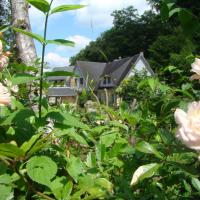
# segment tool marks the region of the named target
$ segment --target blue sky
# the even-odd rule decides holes
[[[79,52],[83,48],[91,41],[96,39],[100,34],[111,27],[113,18],[109,15],[113,12],[112,11],[121,9],[131,5],[138,9],[139,14],[142,14],[145,10],[150,9],[146,2],[146,0],[54,0],[53,7],[64,4],[80,4],[88,6],[79,10],[60,13],[53,15],[49,18],[48,31],[48,39],[66,39],[74,41],[76,43],[75,47],[67,47],[51,45],[47,46],[45,57],[46,63],[47,61],[50,67],[61,66],[67,66],[69,63],[69,58]],[[42,34],[44,25],[44,18],[42,13],[31,6],[30,11],[30,18],[32,29],[34,33]],[[41,46],[36,42],[37,52],[39,57],[41,54]]]

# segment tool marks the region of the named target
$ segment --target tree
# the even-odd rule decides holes
[[[18,57],[19,57],[19,61],[27,65],[32,65],[35,61],[37,56],[36,53],[35,45],[34,44],[33,39],[25,35],[20,33],[16,33],[16,42]],[[11,0],[12,12],[12,18],[13,24],[14,26],[22,29],[27,31],[31,31],[31,28],[28,13],[28,5],[26,1],[24,0]]]
[[[3,24],[7,24],[8,19],[9,15],[9,2],[6,0],[2,0],[0,3],[0,12],[1,10],[0,15],[0,26],[5,25]]]
[[[155,40],[160,34],[169,33],[170,27],[163,23],[156,13],[149,11],[145,12],[142,16],[139,16],[134,8],[132,6],[118,11],[114,11],[111,16],[114,16],[114,26],[110,29],[101,34],[101,36],[95,41],[90,43],[88,46],[75,56],[71,58],[71,64],[75,64],[76,60],[80,60],[101,61],[101,62],[110,61],[119,57],[126,57],[135,55],[142,51],[144,52],[146,57],[148,57],[148,53],[147,49]]]

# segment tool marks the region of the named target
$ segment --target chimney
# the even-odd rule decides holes
[[[140,56],[144,56],[143,50],[141,53],[140,51]]]

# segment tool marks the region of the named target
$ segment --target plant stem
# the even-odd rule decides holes
[[[45,41],[42,46],[42,59],[41,64],[40,79],[40,86],[39,101],[39,118],[41,118],[41,112],[42,104],[42,100],[43,84],[43,76],[44,60],[46,46],[46,42],[47,28],[48,23],[49,11],[48,11],[45,18],[44,34],[44,41]],[[53,0],[51,0],[50,4],[50,8],[53,2]]]

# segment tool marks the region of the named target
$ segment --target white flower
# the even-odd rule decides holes
[[[4,55],[0,55],[0,70],[8,65],[8,61],[9,61],[8,57]]]
[[[200,79],[200,59],[196,58],[195,57],[195,62],[191,64],[192,69],[190,70],[195,73],[197,73],[193,75],[189,78],[192,80],[196,79]]]
[[[178,139],[182,141],[187,147],[196,150],[200,150],[200,101],[198,102],[193,102],[188,105],[188,109],[187,113],[180,109],[176,109],[175,114],[174,114],[176,122],[179,126],[178,130],[176,135]]]
[[[9,93],[7,88],[0,83],[0,103],[1,107],[3,105],[9,105],[11,101],[10,93]]]

